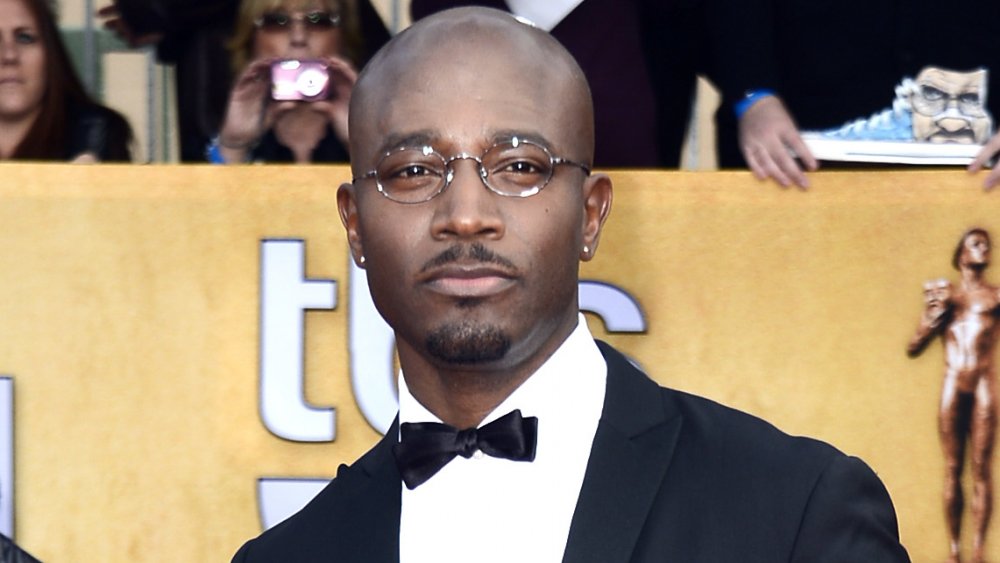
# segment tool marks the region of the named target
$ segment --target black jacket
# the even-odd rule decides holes
[[[762,420],[694,396],[660,387],[610,346],[598,342],[608,363],[607,395],[567,542],[563,562],[627,563],[676,561],[706,563],[865,562],[896,563],[910,561],[898,538],[897,523],[889,495],[875,474],[862,462],[816,440],[788,436]],[[298,563],[332,561],[343,563],[390,563],[398,561],[401,481],[390,450],[398,435],[395,423],[383,440],[350,467],[341,466],[336,478],[298,513],[241,547],[233,563]]]

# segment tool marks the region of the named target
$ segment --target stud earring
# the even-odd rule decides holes
[[[589,254],[590,253],[590,249],[588,245],[584,245],[583,247],[583,251],[585,254]]]
[[[366,259],[364,255],[361,255],[359,258],[359,263],[360,265],[364,265],[366,263]]]

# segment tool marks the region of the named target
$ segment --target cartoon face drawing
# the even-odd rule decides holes
[[[982,69],[969,72],[961,72],[928,67],[921,71],[915,80],[915,89],[910,99],[913,110],[913,128],[914,140],[936,143],[984,143],[990,137],[992,121],[985,107],[986,93],[986,71]]]

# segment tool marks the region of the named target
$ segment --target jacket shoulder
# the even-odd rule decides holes
[[[761,418],[688,393],[661,387],[621,354],[605,344],[599,342],[608,364],[608,391],[602,423],[615,427],[615,435],[670,451],[658,490],[653,499],[638,547],[642,553],[663,555],[668,560],[767,562],[777,560],[908,561],[906,554],[898,540],[898,527],[890,497],[876,474],[863,462],[818,439],[790,435]],[[647,435],[670,440],[657,446],[642,437]],[[649,431],[663,426],[675,429],[667,434]]]
[[[398,530],[401,481],[393,463],[391,451],[392,440],[385,438],[350,466],[341,465],[335,478],[297,513],[244,544],[233,558],[233,562],[317,562],[321,561],[364,562],[393,560],[398,558]]]

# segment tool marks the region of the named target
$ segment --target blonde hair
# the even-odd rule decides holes
[[[305,3],[309,0],[241,0],[232,38],[227,45],[230,52],[230,60],[234,75],[238,76],[253,58],[254,40],[257,29],[254,22],[265,13],[276,10],[286,3],[294,7]],[[355,0],[320,0],[326,9],[340,16],[340,28],[343,38],[343,52],[339,54],[358,66],[361,40]]]

